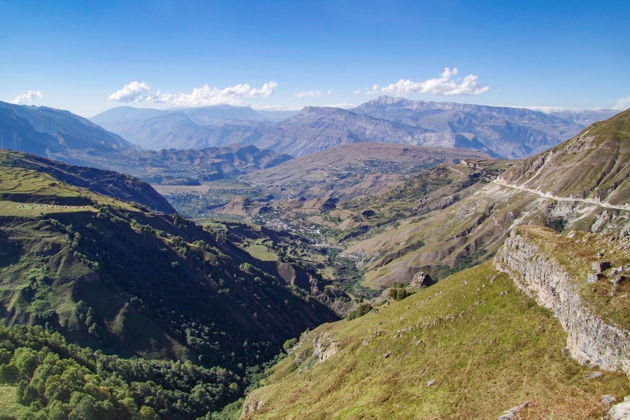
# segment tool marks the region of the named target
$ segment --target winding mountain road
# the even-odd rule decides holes
[[[616,205],[592,199],[586,199],[570,197],[560,197],[544,192],[516,185],[510,184],[501,179],[494,179],[493,183],[497,185],[527,192],[537,195],[543,198],[551,199],[556,201],[573,202],[578,202],[595,205],[605,208],[626,211],[630,211],[630,204],[620,205]]]

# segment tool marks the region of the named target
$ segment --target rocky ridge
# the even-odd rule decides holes
[[[604,369],[624,372],[630,376],[630,331],[611,325],[594,314],[583,302],[574,279],[563,267],[542,251],[517,230],[513,230],[494,259],[495,266],[501,271],[509,274],[519,289],[532,298],[540,305],[553,311],[568,334],[567,345],[571,355],[580,362],[598,366]]]

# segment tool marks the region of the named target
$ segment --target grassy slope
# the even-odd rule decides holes
[[[532,401],[523,413],[526,418],[588,418],[603,414],[600,398],[604,393],[621,397],[629,391],[627,377],[607,373],[596,379],[587,379],[590,370],[572,361],[563,351],[566,335],[551,314],[517,291],[508,277],[496,271],[488,262],[480,266],[458,273],[402,301],[380,308],[356,320],[325,324],[308,335],[325,334],[340,347],[339,353],[317,364],[308,340],[302,340],[286,359],[275,366],[265,386],[250,394],[250,401],[262,400],[262,408],[249,418],[493,418],[509,408],[526,401]],[[426,386],[431,379],[436,381],[434,385]]]
[[[126,202],[136,202],[152,210],[172,214],[174,210],[168,202],[147,184],[135,178],[119,173],[92,168],[69,165],[37,156],[0,149],[0,193],[7,198],[5,194],[15,194],[15,190],[24,193],[54,196],[98,196],[110,198]]]
[[[50,175],[32,170],[0,164],[0,216],[21,216],[30,217],[39,216],[51,213],[60,213],[76,211],[95,211],[91,204],[100,204],[115,205],[126,210],[137,211],[127,203],[110,197],[94,193],[84,188],[72,186],[59,181]]]

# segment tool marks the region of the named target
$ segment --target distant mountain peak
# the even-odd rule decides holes
[[[304,113],[306,114],[311,113],[319,113],[317,114],[326,113],[351,112],[342,108],[322,106],[305,106],[297,115]]]
[[[374,100],[367,102],[370,103],[386,105],[395,105],[393,104],[399,105],[401,104],[406,105],[410,103],[422,103],[425,101],[418,100],[416,101],[400,97],[394,97],[383,95]]]

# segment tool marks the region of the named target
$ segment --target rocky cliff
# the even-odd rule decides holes
[[[623,372],[630,375],[630,331],[613,325],[600,317],[587,305],[580,293],[579,282],[555,259],[546,253],[524,233],[535,227],[526,227],[513,230],[494,259],[496,268],[509,274],[519,288],[542,306],[551,310],[558,319],[568,335],[567,344],[571,355],[582,363],[598,366],[603,369]]]

